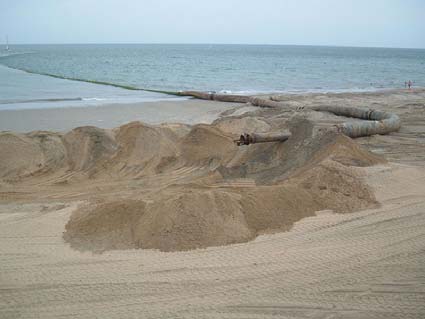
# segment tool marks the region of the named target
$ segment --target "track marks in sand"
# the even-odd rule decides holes
[[[377,196],[388,200],[378,208],[351,214],[334,214],[329,211],[298,221],[289,232],[259,237],[248,243],[175,253],[163,253],[152,250],[130,250],[109,252],[99,255],[74,251],[61,238],[64,226],[76,205],[38,215],[35,204],[20,206],[20,216],[9,206],[0,206],[2,214],[10,213],[10,217],[0,221],[0,278],[2,285],[0,292],[0,317],[51,318],[70,316],[77,318],[129,318],[142,316],[146,318],[272,318],[280,317],[317,318],[423,318],[425,314],[424,296],[425,292],[425,191],[408,181],[425,176],[420,170],[412,171],[404,166],[367,168],[371,173],[381,168],[381,174],[373,174],[367,177],[369,182],[377,188]]]

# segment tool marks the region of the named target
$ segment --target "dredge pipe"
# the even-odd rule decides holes
[[[346,122],[336,125],[337,130],[347,136],[353,138],[375,135],[378,134],[383,135],[400,130],[401,124],[399,116],[395,114],[371,109],[351,107],[327,106],[318,106],[313,108],[313,110],[332,113],[336,115],[361,119],[366,121],[356,122]],[[272,142],[282,142],[288,140],[292,134],[276,133],[248,134],[246,133],[240,136],[240,139],[235,141],[238,146],[243,145],[248,145],[257,143]]]
[[[250,96],[241,95],[225,94],[219,94],[212,92],[190,91],[183,91],[179,93],[179,95],[184,96],[190,96],[199,99],[208,100],[212,100],[224,102],[228,102],[245,103],[249,102]]]
[[[248,134],[246,133],[241,135],[239,140],[235,140],[235,143],[239,146],[243,145],[247,145],[259,143],[272,142],[281,142],[285,141],[289,139],[291,135],[290,133],[256,133]]]
[[[395,114],[371,109],[352,107],[330,106],[317,106],[312,108],[312,110],[332,113],[336,115],[361,119],[366,121],[358,122],[347,122],[337,125],[338,131],[352,138],[375,135],[376,134],[384,135],[399,130],[401,125],[399,116]],[[251,96],[227,94],[217,94],[213,92],[187,91],[183,91],[178,93],[181,96],[190,96],[198,99],[220,101],[225,102],[250,103],[255,106],[275,108],[288,106],[279,101],[276,97],[266,98]],[[242,134],[239,140],[235,141],[238,145],[247,145],[257,143],[265,142],[284,141],[288,139],[290,135],[286,134]]]
[[[183,91],[178,93],[181,96],[188,96],[193,97],[198,99],[219,101],[222,102],[247,103],[250,103],[255,106],[262,107],[267,107],[272,108],[285,106],[283,103],[271,100],[270,98],[263,98],[252,96],[241,95],[227,94],[219,94],[212,92],[190,91]]]
[[[337,125],[337,129],[344,134],[352,138],[375,135],[376,134],[383,135],[400,130],[401,125],[400,118],[395,114],[371,109],[351,107],[329,106],[318,106],[313,108],[313,110],[332,113],[337,115],[367,120],[360,122],[347,122]]]

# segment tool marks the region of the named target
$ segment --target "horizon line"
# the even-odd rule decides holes
[[[199,42],[195,43],[185,42],[71,42],[65,43],[61,42],[45,43],[38,42],[28,43],[12,43],[8,42],[9,46],[16,45],[121,45],[177,45],[226,45],[267,46],[291,46],[314,47],[329,47],[352,48],[361,48],[384,49],[402,49],[421,50],[425,50],[425,47],[407,47],[385,46],[372,46],[350,45],[319,44],[288,44],[266,43],[203,43]]]

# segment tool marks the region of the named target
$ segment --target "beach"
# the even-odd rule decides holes
[[[167,101],[82,107],[0,111],[0,210],[0,317],[56,318],[64,315],[79,318],[129,318],[142,316],[148,318],[272,318],[277,317],[316,318],[421,318],[425,316],[424,291],[425,251],[425,88],[411,90],[386,90],[370,92],[277,94],[274,98],[283,104],[278,108],[260,108],[244,104],[194,100]],[[334,125],[355,120],[312,109],[324,105],[363,107],[393,113],[401,117],[401,129],[397,132],[354,139],[328,132]],[[237,147],[233,141],[243,133],[288,132],[292,134],[288,142],[259,144]]]
[[[425,1],[343,1],[333,0],[261,1],[100,1],[0,1],[0,318],[200,319],[425,319],[425,36]]]
[[[97,106],[72,107],[14,110],[0,110],[0,130],[5,131],[29,132],[39,130],[57,131],[64,132],[69,131],[76,127],[83,126],[96,126],[102,128],[114,128],[133,121],[141,121],[149,124],[172,123],[178,123],[190,124],[201,123],[210,123],[216,119],[220,113],[228,109],[229,105],[225,103],[217,103],[206,101],[198,101],[181,99],[180,101],[169,101],[147,102],[116,104],[109,104]]]

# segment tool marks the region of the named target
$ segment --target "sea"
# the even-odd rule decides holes
[[[9,52],[0,47],[0,110],[86,106],[96,106],[104,104],[167,100],[180,98],[161,92],[176,92],[184,90],[196,90],[243,94],[282,93],[298,94],[308,92],[357,92],[399,88],[404,88],[405,82],[411,80],[416,87],[425,87],[425,49],[369,48],[312,46],[266,45],[148,44],[67,44],[63,45],[11,45]]]

